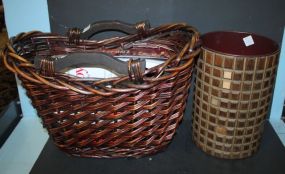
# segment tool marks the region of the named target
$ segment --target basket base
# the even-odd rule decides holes
[[[69,155],[77,157],[94,158],[121,158],[130,157],[139,158],[155,154],[166,149],[170,141],[162,143],[160,146],[151,146],[143,148],[124,148],[126,149],[121,148],[119,149],[115,147],[111,148],[91,149],[67,148],[62,148],[58,146],[57,147]]]
[[[259,147],[258,145],[257,148],[253,149],[252,150],[245,153],[239,152],[223,152],[213,149],[205,148],[203,144],[201,144],[198,142],[192,137],[194,144],[202,151],[207,154],[217,158],[226,159],[243,159],[248,158],[255,154],[258,151]],[[258,144],[260,144],[259,142]]]

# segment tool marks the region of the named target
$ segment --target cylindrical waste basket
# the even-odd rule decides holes
[[[195,88],[193,119],[193,139],[196,145],[208,154],[221,158],[234,159],[249,157],[258,149],[262,133],[265,118],[268,112],[270,103],[278,59],[279,49],[278,44],[268,38],[251,33],[237,32],[226,32],[213,32],[205,34],[202,38],[202,55],[198,61]]]

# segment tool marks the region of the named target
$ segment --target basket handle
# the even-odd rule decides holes
[[[34,62],[35,67],[41,71],[39,72],[50,75],[56,73],[58,73],[64,70],[71,68],[88,66],[89,67],[102,67],[106,69],[121,75],[128,75],[132,81],[138,82],[142,82],[143,73],[145,72],[146,65],[146,61],[143,59],[131,59],[127,62],[125,62],[111,56],[111,55],[104,53],[93,52],[91,53],[71,53],[61,58],[45,58],[37,56],[35,57]]]
[[[105,31],[117,31],[128,34],[136,34],[145,35],[147,31],[150,27],[150,25],[149,21],[142,21],[135,24],[131,24],[116,20],[107,20],[105,21],[101,21],[95,22],[89,25],[83,29],[77,32],[80,32],[79,37],[81,39],[89,39],[94,35],[100,32]],[[76,28],[69,30],[68,35],[69,36],[71,36],[73,31],[73,33],[77,33],[75,32]]]

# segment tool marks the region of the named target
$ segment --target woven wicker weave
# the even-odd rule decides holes
[[[143,31],[140,29],[138,34],[134,34],[97,41],[93,40],[80,40],[73,29],[68,37],[38,32],[23,33],[13,38],[13,43],[3,51],[3,60],[7,68],[18,75],[22,81],[32,102],[54,142],[60,149],[72,155],[86,157],[112,158],[117,157],[139,157],[155,153],[164,148],[169,144],[182,118],[186,103],[194,59],[201,50],[195,46],[199,36],[195,29],[185,24],[169,24]],[[142,83],[135,80],[140,76],[135,74],[99,80],[82,79],[58,73],[51,73],[45,76],[34,68],[33,59],[35,55],[51,56],[66,54],[73,52],[102,52],[118,56],[122,55],[164,57],[165,63],[146,70],[142,75]]]
[[[12,100],[16,99],[17,95],[17,90],[15,78],[14,74],[7,70],[8,69],[2,69],[4,68],[0,67],[0,114],[6,105],[7,106]]]
[[[213,45],[205,43],[202,47],[203,53],[201,57],[198,61],[194,107],[193,134],[194,141],[201,149],[207,153],[217,157],[232,159],[243,158],[251,156],[257,150],[259,146],[263,128],[263,124],[269,110],[278,58],[278,45],[268,39],[258,36],[252,34],[256,40],[256,47],[264,44],[264,47],[271,46],[271,50],[269,49],[268,54],[258,55],[267,48],[260,50],[254,46],[250,48],[242,48],[236,52],[249,49],[245,56],[231,55],[227,52],[223,53],[218,50],[213,50]],[[223,44],[229,44],[227,39],[219,38],[222,35],[230,35],[232,42],[237,42],[238,46],[242,41],[238,42],[238,38],[240,39],[251,34],[245,33],[228,33],[210,33],[203,36],[203,42],[216,42],[214,41],[209,41],[209,36],[212,40],[214,35]],[[236,47],[229,51],[234,52]],[[251,56],[254,52],[257,56]],[[237,41],[232,38],[237,37]],[[226,51],[230,50],[226,48]]]

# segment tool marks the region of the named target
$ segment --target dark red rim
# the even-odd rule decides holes
[[[271,39],[269,39],[269,38],[252,33],[245,32],[227,31],[217,31],[213,32],[207,33],[201,36],[202,43],[202,47],[209,50],[223,54],[226,54],[236,56],[245,56],[249,57],[264,56],[270,55],[275,53],[279,51],[279,47],[277,43]],[[253,45],[247,47],[244,42],[243,38],[248,36],[251,35],[254,41]]]

